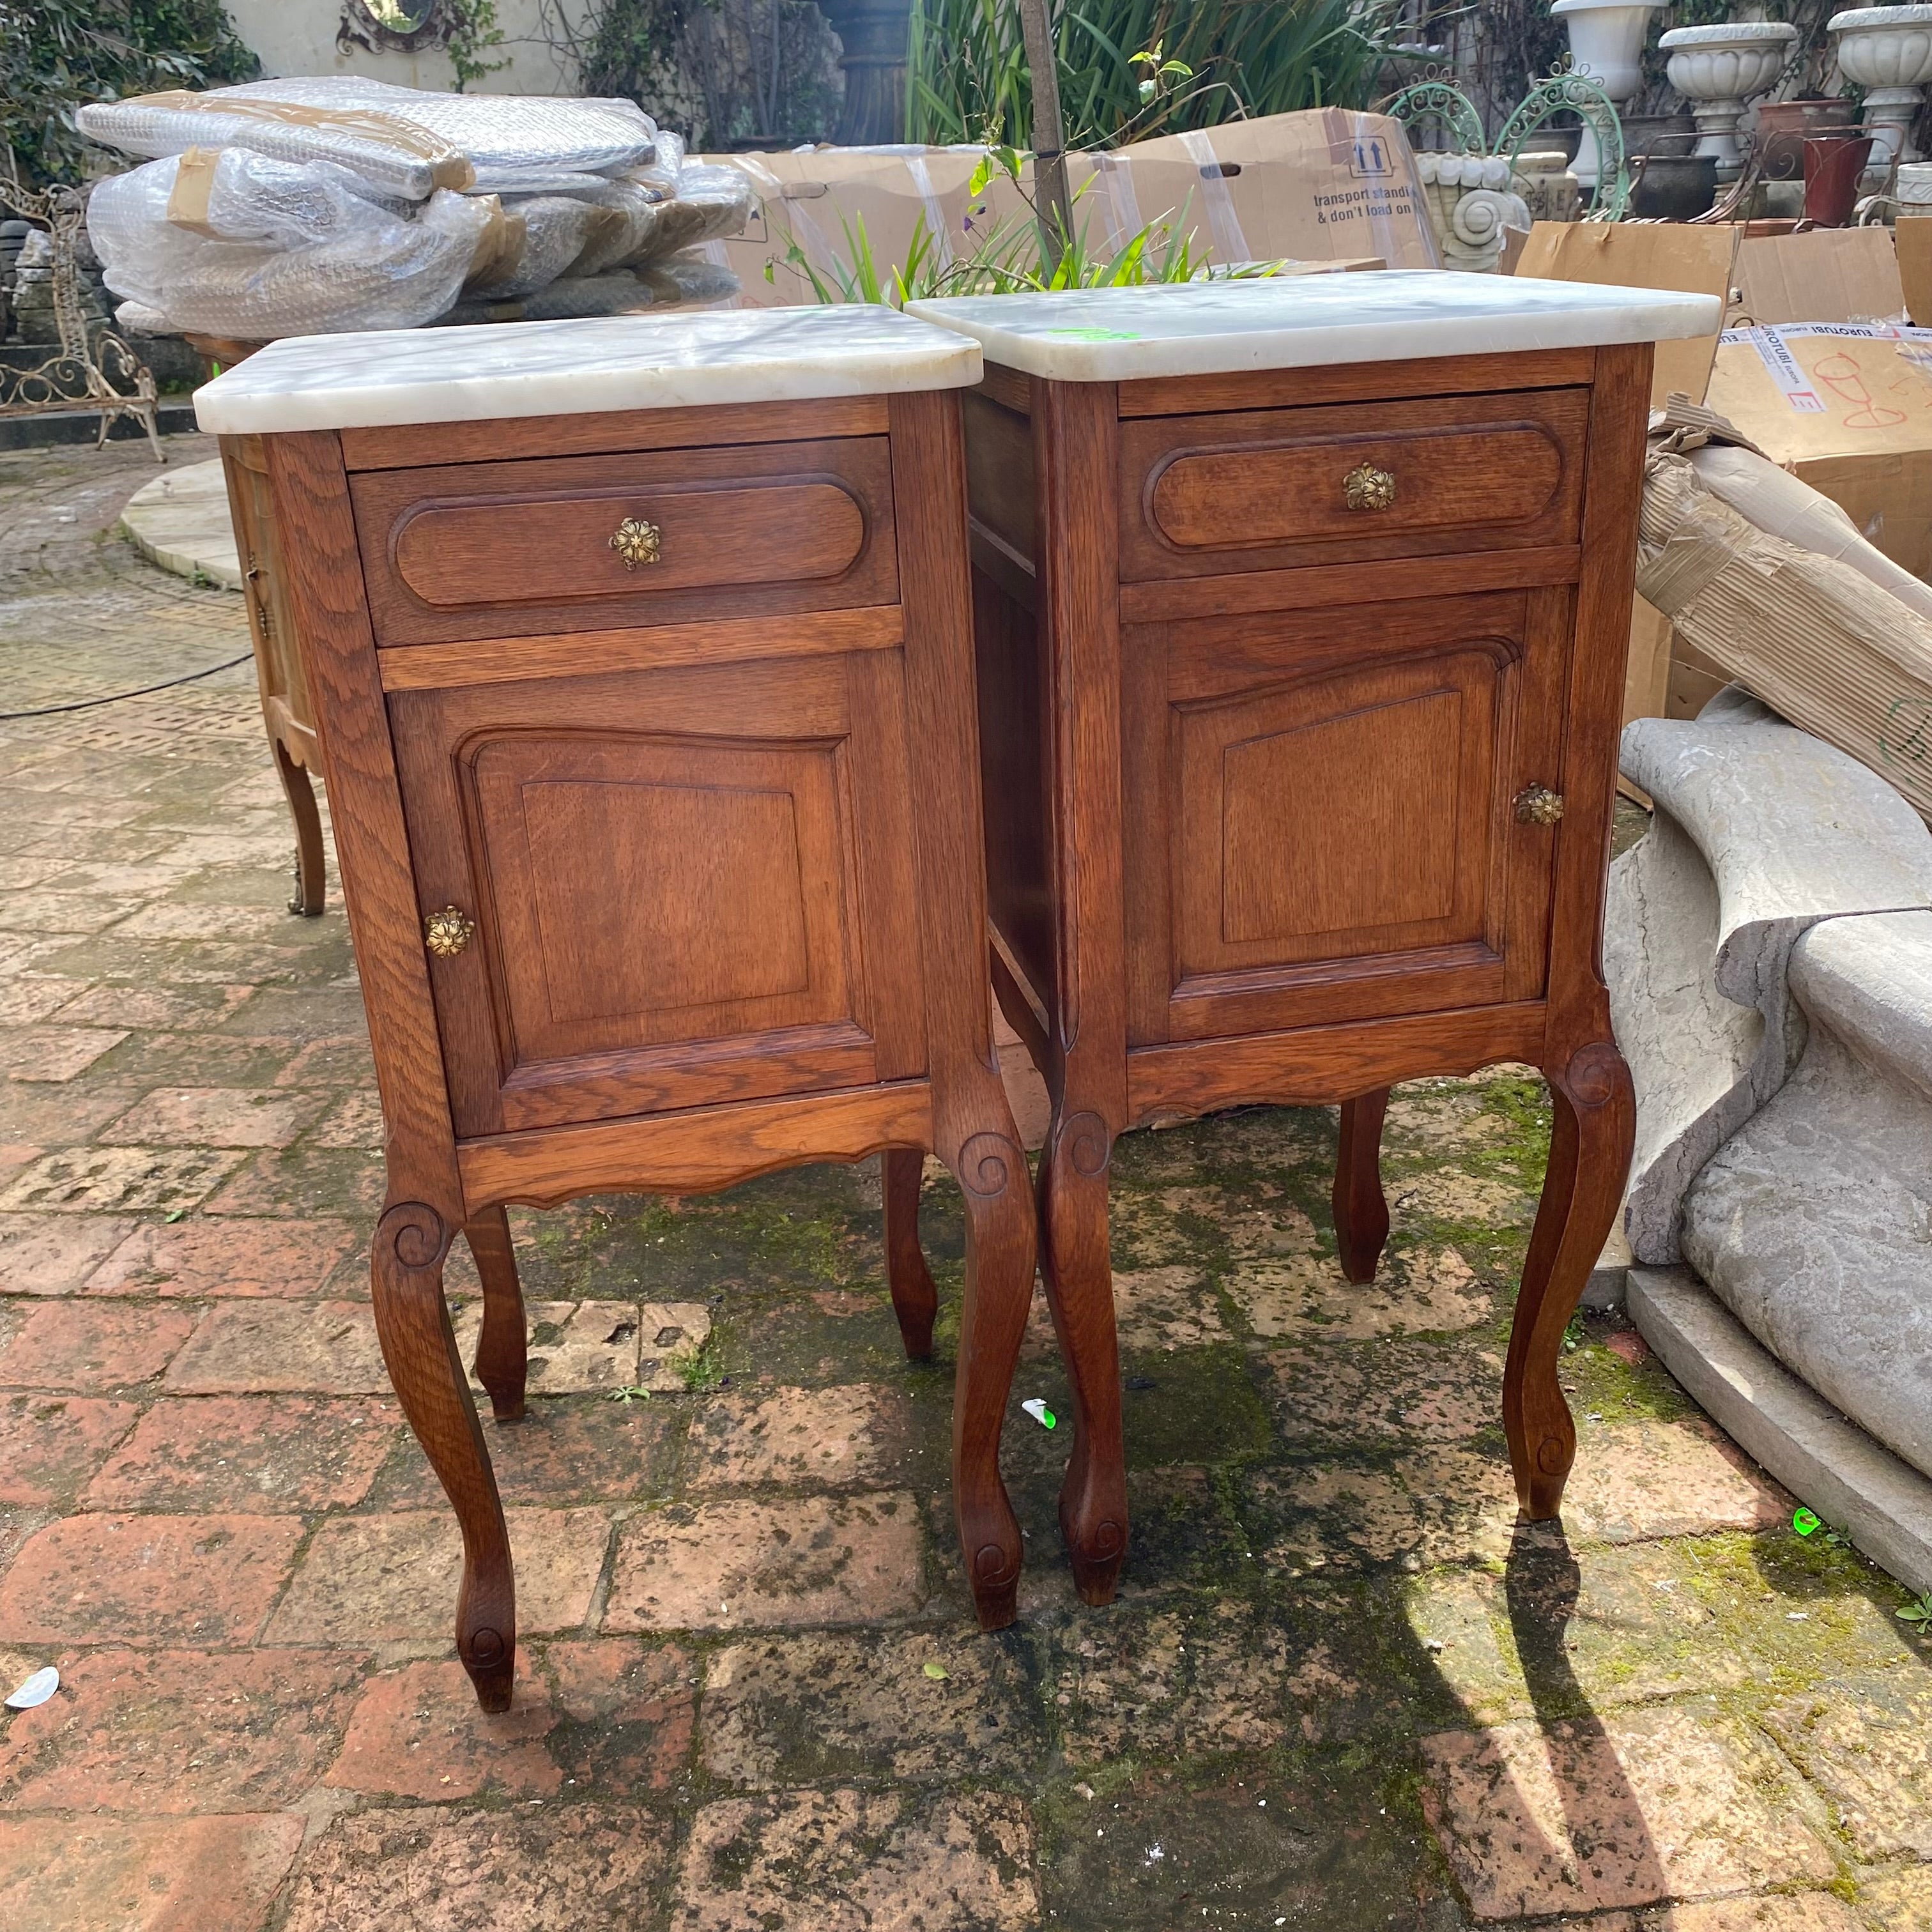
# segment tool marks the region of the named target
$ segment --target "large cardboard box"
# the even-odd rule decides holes
[[[1522,277],[1659,289],[1730,297],[1739,232],[1736,226],[1659,224],[1538,223],[1516,264],[1515,272]],[[1701,402],[1717,347],[1715,336],[1660,343],[1654,351],[1652,405],[1658,407],[1673,392]]]
[[[1901,217],[1893,232],[1896,257],[1907,314],[1912,324],[1922,327],[1932,326],[1932,216]]]
[[[1810,322],[1895,322],[1904,320],[1905,300],[1892,232],[1881,225],[1859,228],[1817,229],[1781,236],[1745,237],[1738,245],[1735,268],[1736,298],[1726,325],[1733,327]]]
[[[1797,322],[1726,332],[1719,344],[1706,401],[1778,464],[1839,504],[1872,544],[1917,578],[1932,574],[1932,331],[1850,322]]]
[[[1379,260],[1390,268],[1441,266],[1412,155],[1400,124],[1383,116],[1326,110],[1264,118],[1069,158],[1077,220],[1090,253],[1111,255],[1144,225],[1165,220],[1192,237],[1191,253],[1201,261]],[[709,253],[739,274],[747,303],[766,305],[814,302],[818,285],[836,292],[853,282],[862,237],[884,288],[918,242],[940,261],[969,256],[980,236],[1030,218],[1023,196],[1001,176],[976,198],[968,190],[983,151],[977,147],[818,149],[706,158],[736,166],[751,177],[758,201],[744,235],[711,246]],[[813,273],[787,259],[795,247]]]

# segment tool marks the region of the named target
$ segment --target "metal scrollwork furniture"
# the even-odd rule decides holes
[[[125,415],[144,428],[157,462],[165,463],[157,430],[158,394],[152,374],[120,335],[101,324],[90,326],[80,296],[76,248],[85,217],[85,196],[75,189],[57,184],[40,193],[29,190],[13,180],[0,176],[0,206],[10,206],[45,230],[49,238],[53,306],[58,336],[58,349],[36,368],[20,369],[0,365],[0,418],[99,410],[101,421],[96,446],[104,444],[112,422]]]

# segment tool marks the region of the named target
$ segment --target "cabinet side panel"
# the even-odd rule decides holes
[[[386,1126],[386,1150],[392,1198],[424,1202],[452,1222],[466,1218],[397,773],[342,456],[334,434],[316,431],[270,438],[267,445],[273,513],[284,534],[280,569],[310,683],[348,914],[364,1000]]]

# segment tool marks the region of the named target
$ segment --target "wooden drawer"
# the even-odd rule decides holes
[[[1121,424],[1121,578],[1130,581],[1292,568],[1312,564],[1575,544],[1579,534],[1588,392],[1578,388],[1154,418]]]
[[[866,437],[743,447],[425,467],[356,474],[350,484],[374,629],[381,645],[411,644],[894,604],[898,596],[887,439]],[[656,559],[626,562],[612,538],[627,521],[656,532]]]

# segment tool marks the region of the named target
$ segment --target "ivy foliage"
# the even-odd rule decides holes
[[[75,130],[74,114],[82,104],[176,88],[196,88],[252,78],[260,70],[256,56],[238,38],[220,0],[0,0],[0,170],[35,188],[55,180],[76,181],[100,160],[100,152]]]

